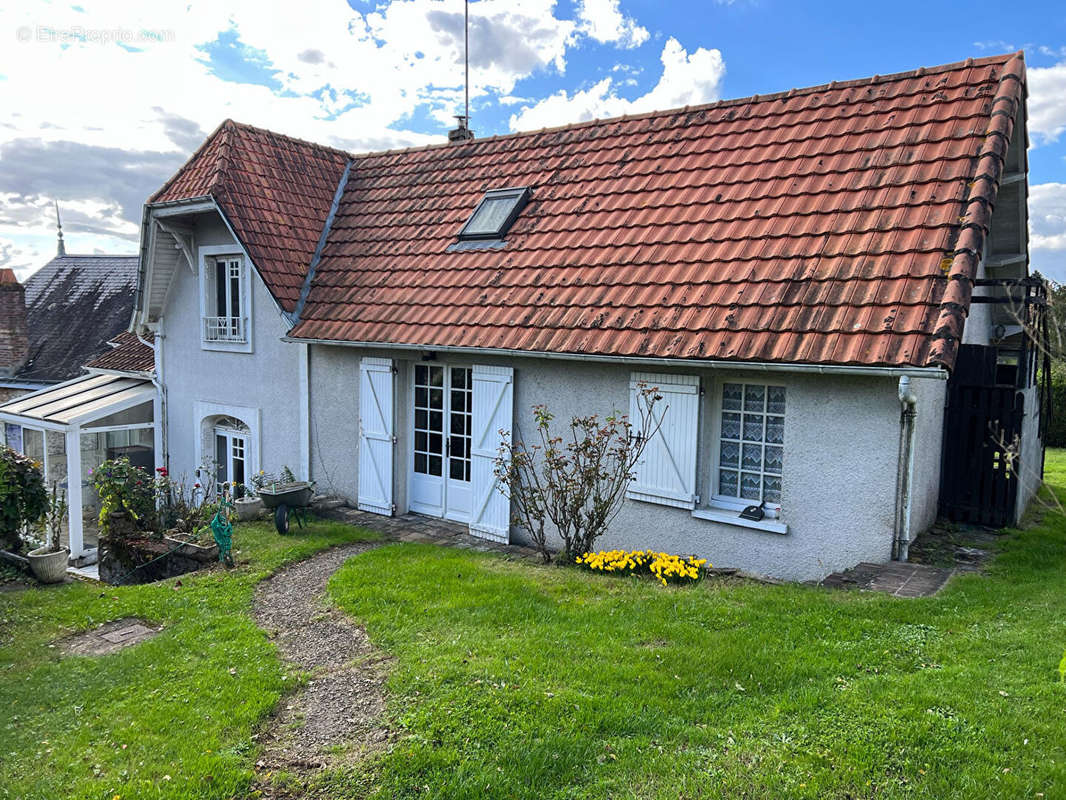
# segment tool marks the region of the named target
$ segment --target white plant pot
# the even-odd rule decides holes
[[[244,522],[256,519],[264,508],[262,498],[241,498],[234,501],[236,511],[238,520]]]
[[[64,581],[69,560],[69,550],[65,549],[58,551],[49,551],[47,547],[42,547],[29,552],[27,556],[33,574],[40,582],[48,584]]]

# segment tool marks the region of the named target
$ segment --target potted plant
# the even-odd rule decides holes
[[[247,486],[240,484],[234,484],[234,506],[237,518],[241,522],[253,520],[258,517],[264,508],[262,499],[257,494],[258,490],[265,482],[265,473],[262,471],[252,479],[252,486]]]
[[[58,583],[64,579],[69,561],[69,549],[61,547],[60,538],[63,520],[67,512],[68,505],[64,494],[59,492],[56,483],[54,482],[48,501],[48,505],[42,520],[45,534],[45,544],[27,554],[31,570],[36,578],[43,583]]]

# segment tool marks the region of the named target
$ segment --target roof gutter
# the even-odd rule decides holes
[[[402,344],[382,342],[355,342],[285,336],[281,340],[285,342],[362,348],[395,349],[408,351],[490,355],[495,356],[540,358],[558,360],[668,367],[731,369],[741,371],[772,373],[781,372],[795,372],[819,374],[889,377],[910,377],[948,380],[948,371],[939,367],[891,367],[786,363],[746,362],[739,361],[621,356],[465,347]]]

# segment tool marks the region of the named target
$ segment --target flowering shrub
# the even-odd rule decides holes
[[[126,512],[141,530],[151,530],[156,522],[156,505],[155,501],[156,483],[146,471],[131,464],[127,457],[105,461],[91,473],[93,483],[101,502],[99,521],[101,529],[107,532],[110,528],[109,520],[111,513]]]
[[[655,413],[654,406],[663,399],[657,388],[638,383],[638,419],[630,420],[629,416],[616,411],[602,418],[595,414],[571,419],[563,435],[552,428],[553,415],[543,403],[533,407],[536,437],[527,442],[519,438],[512,444],[505,432],[493,467],[500,491],[510,496],[515,524],[524,529],[546,563],[552,558],[547,539],[551,526],[561,539],[566,559],[591,551],[597,538],[605,532],[621,508],[625,493],[649,440],[657,433],[667,409]]]
[[[237,494],[237,484],[223,484],[223,496],[217,498],[214,491],[206,491],[198,480],[190,484],[184,475],[177,479],[172,478],[164,466],[156,469],[155,494],[158,507],[157,515],[159,532],[174,535],[182,534],[196,541],[206,541],[212,538],[209,525],[216,512],[232,506],[223,501],[232,493]]]
[[[636,575],[650,574],[664,586],[668,583],[695,583],[701,579],[707,559],[699,559],[693,556],[686,557],[650,550],[627,551],[623,550],[611,550],[586,553],[576,558],[576,563],[585,569],[617,574]]]

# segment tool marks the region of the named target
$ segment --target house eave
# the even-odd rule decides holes
[[[284,336],[283,342],[362,348],[395,349],[416,352],[433,352],[591,362],[657,367],[708,368],[763,373],[786,372],[814,374],[889,377],[897,378],[904,376],[948,380],[949,372],[940,367],[840,365],[791,362],[753,362],[706,359],[688,359],[534,351],[379,342],[357,342]]]

